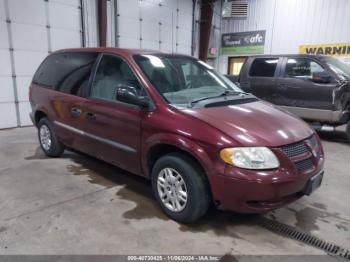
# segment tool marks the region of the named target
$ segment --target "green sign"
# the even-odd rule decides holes
[[[260,31],[253,31],[249,32],[231,33],[222,35],[222,43],[220,51],[221,54],[232,55],[260,54],[264,53],[265,36],[266,30]]]
[[[221,52],[219,53],[226,55],[233,55],[252,54],[260,54],[264,53],[264,46],[247,46],[245,47],[224,47],[220,49]]]

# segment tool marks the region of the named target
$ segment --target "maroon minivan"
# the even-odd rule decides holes
[[[38,130],[39,142],[44,152],[51,157],[59,157],[66,147],[73,148],[120,167],[130,172],[149,178],[152,183],[154,194],[166,214],[173,219],[182,222],[192,222],[205,214],[210,204],[214,203],[219,208],[245,213],[262,213],[285,205],[304,195],[310,195],[321,183],[323,175],[324,153],[318,136],[306,123],[289,113],[242,91],[229,80],[198,59],[184,55],[166,54],[152,51],[106,48],[84,49],[57,50],[45,59],[36,72],[30,87],[31,117]]]

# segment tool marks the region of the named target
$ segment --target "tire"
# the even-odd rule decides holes
[[[347,124],[346,129],[346,134],[348,143],[350,143],[350,120]]]
[[[210,190],[206,178],[198,164],[189,157],[178,153],[172,153],[164,156],[157,160],[153,168],[151,176],[153,192],[162,209],[168,217],[176,221],[183,223],[190,223],[195,221],[202,217],[207,211],[210,204]],[[172,177],[173,179],[172,183],[168,183],[167,177]],[[170,200],[172,198],[175,202],[179,202],[178,206]],[[184,192],[186,193],[187,197],[183,196]],[[170,171],[171,176],[168,175]]]
[[[59,141],[52,124],[47,118],[41,118],[38,124],[38,137],[40,145],[45,154],[50,157],[57,157],[61,156],[65,148],[63,144]]]

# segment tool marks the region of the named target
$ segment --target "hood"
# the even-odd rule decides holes
[[[288,112],[284,111],[269,103],[260,101],[242,104],[225,106],[183,110],[183,112],[203,121],[220,130],[243,146],[267,146],[272,147],[284,145],[296,142],[305,139],[313,134],[312,128],[302,120]]]

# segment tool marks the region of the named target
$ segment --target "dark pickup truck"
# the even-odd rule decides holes
[[[350,123],[349,119],[350,103],[350,67],[335,58],[318,55],[261,55],[249,57],[244,64],[238,77],[230,76],[231,81],[239,83],[240,87],[245,91],[253,94],[262,99],[277,105],[289,111],[310,122],[317,123],[322,127],[332,127],[347,124],[346,134],[350,142]]]

